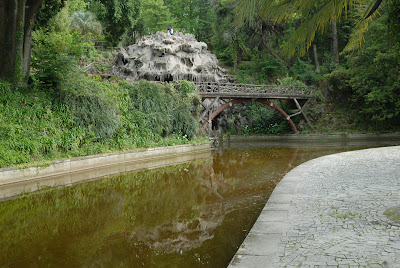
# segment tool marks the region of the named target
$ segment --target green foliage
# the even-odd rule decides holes
[[[252,56],[252,61],[243,61],[238,65],[239,71],[233,73],[238,82],[242,83],[259,84],[268,84],[276,81],[277,77],[279,77],[286,74],[287,70],[286,71],[285,66],[270,54],[267,52],[261,52],[254,50]]]
[[[83,35],[92,35],[94,39],[95,38],[100,35],[102,31],[102,27],[100,22],[97,21],[92,13],[88,11],[76,11],[71,15],[70,20],[70,28],[73,30],[78,31]]]
[[[219,2],[214,8],[216,16],[216,20],[212,27],[213,31],[213,35],[211,41],[214,53],[216,54],[218,58],[222,60],[228,65],[233,67],[234,71],[237,71],[237,66],[243,57],[249,56],[251,52],[247,45],[248,37],[244,27],[239,27],[234,24],[234,15],[232,9],[234,3],[230,1],[228,2]]]
[[[117,98],[117,91],[113,87],[106,83],[100,83],[93,80],[89,80],[79,76],[78,74],[75,74],[62,83],[61,90],[62,102],[68,106],[78,126],[85,129],[87,133],[93,132],[96,136],[103,140],[110,137],[121,125],[121,121],[119,115],[119,108]]]
[[[69,7],[69,14],[71,15],[76,12],[85,12],[87,9],[88,5],[88,1],[84,0],[70,0],[68,1]]]
[[[191,94],[195,93],[196,89],[196,85],[193,82],[182,80],[175,83],[174,87],[178,90],[185,96],[187,96]],[[199,94],[197,98],[200,100],[200,98]]]
[[[288,76],[285,77],[281,79],[278,79],[278,85],[283,86],[306,86],[306,84],[300,80],[298,80],[292,77]]]
[[[73,147],[77,147],[80,141],[78,137],[82,135],[83,131],[74,125],[73,119],[69,112],[67,107],[63,105],[53,106],[50,95],[40,92],[26,92],[21,89],[16,89],[10,84],[4,82],[0,82],[0,155],[0,166],[2,167],[60,157],[60,150],[68,150]],[[72,141],[72,137],[75,137]],[[67,128],[62,127],[67,126]]]
[[[34,31],[33,37],[35,45],[32,51],[32,66],[33,70],[32,77],[35,82],[41,87],[46,87],[50,90],[55,90],[64,78],[64,74],[70,70],[71,70],[74,64],[74,60],[72,56],[68,54],[66,40],[68,43],[68,35],[66,39],[63,34],[46,32],[42,30]]]
[[[286,41],[293,32],[295,27],[294,23],[290,23],[279,25],[266,21],[258,20],[251,24],[244,24],[239,27],[234,21],[235,15],[233,9],[234,5],[234,1],[225,1],[217,4],[214,8],[217,18],[213,28],[214,33],[211,44],[214,52],[220,60],[229,66],[235,68],[235,61],[239,70],[233,70],[233,74],[238,82],[259,84],[270,83],[274,83],[278,78],[288,74],[304,81],[308,84],[312,84],[318,80],[314,71],[314,67],[305,60],[295,59],[291,61],[283,57],[281,50],[278,44]],[[294,62],[293,66],[289,63]]]
[[[194,118],[190,113],[190,100],[182,94],[178,94],[174,89],[167,86],[149,82],[143,80],[136,83],[120,83],[120,90],[125,93],[125,100],[126,106],[123,110],[127,112],[124,115],[129,122],[141,126],[154,135],[161,137],[166,137],[175,133],[191,139],[194,137],[197,131],[197,124]]]
[[[186,33],[191,33],[195,35],[198,40],[206,42],[210,41],[212,34],[211,27],[213,20],[214,22],[215,17],[211,9],[210,2],[209,0],[164,0],[165,5],[174,17],[175,23],[173,26],[174,30]]]
[[[265,81],[265,80],[269,80],[271,78],[280,76],[284,74],[285,69],[284,65],[269,53],[266,53],[265,57],[264,58],[262,57],[254,60],[257,64],[258,69],[261,70],[261,76],[260,78]]]
[[[36,84],[37,87],[44,87],[48,90],[57,92],[60,84],[75,67],[76,60],[93,48],[93,44],[85,41],[83,36],[79,32],[70,33],[69,28],[70,23],[67,4],[49,23],[48,28],[39,29],[33,33],[33,39],[34,45],[32,51],[32,78]]]
[[[121,82],[121,83],[106,82],[90,79],[78,74],[74,74],[60,84],[58,99],[54,99],[54,93],[47,91],[17,88],[6,82],[0,82],[0,167],[16,165],[61,158],[102,153],[109,151],[122,150],[144,147],[181,144],[187,143],[193,139],[198,129],[198,124],[191,112],[193,92],[189,92],[185,95],[168,86],[144,81],[136,83]]]
[[[348,0],[332,1],[334,0],[321,0],[317,1],[305,0],[276,1],[274,0],[239,0],[237,4],[238,21],[242,22],[247,21],[253,24],[256,17],[260,17],[264,19],[276,22],[289,21],[293,19],[302,18],[301,23],[285,45],[285,52],[289,55],[293,55],[297,51],[304,55],[313,42],[317,31],[323,34],[327,32],[332,22],[337,20],[341,17],[342,13],[348,10],[356,10],[353,14],[359,18],[358,22],[355,26],[357,30],[353,32],[353,36],[349,43],[349,48],[355,48],[354,44],[359,43],[363,40],[363,35],[366,31],[369,23],[372,17],[368,16],[374,12],[373,6],[377,1],[371,0],[360,3],[356,1]]]
[[[388,22],[389,30],[391,37],[394,41],[394,45],[397,46],[399,54],[399,59],[400,57],[400,0],[392,0],[388,5]]]
[[[142,1],[138,0],[129,0],[125,1],[117,0],[112,1],[104,0],[91,0],[89,5],[90,9],[96,16],[98,20],[102,22],[105,37],[109,44],[114,46],[119,45],[122,40],[124,36],[131,36],[135,32],[135,28],[138,24],[138,21],[140,16]]]
[[[160,0],[144,0],[143,3],[143,10],[141,14],[141,20],[143,24],[144,34],[150,34],[154,33],[158,31],[166,31],[169,26],[173,26],[175,24],[175,20],[172,16],[169,9],[165,6],[164,1]]]
[[[51,19],[58,14],[58,13],[63,7],[66,1],[62,0],[43,0],[43,2],[39,10],[36,15],[34,29],[37,30],[41,28],[46,28]],[[73,2],[78,1],[76,0],[72,0]]]
[[[252,120],[252,121],[247,130],[249,134],[277,134],[292,133],[292,130],[289,125],[278,112],[265,106],[264,104],[256,103],[250,103],[249,106],[248,115]]]
[[[385,23],[386,19],[385,16],[371,24],[365,43],[361,49],[352,55],[347,56],[346,69],[341,69],[334,72],[326,77],[330,83],[334,91],[339,91],[344,98],[347,98],[354,107],[357,121],[369,124],[373,130],[395,128],[400,125],[400,102],[398,97],[400,93],[400,66],[399,55],[397,46],[389,44],[386,36],[381,34],[387,30]]]
[[[296,59],[296,60],[291,69],[290,70],[291,75],[298,80],[304,81],[307,85],[314,85],[318,78],[314,70],[314,66],[309,63],[306,62],[299,59]]]
[[[227,125],[226,132],[230,134],[237,135],[260,135],[277,134],[294,133],[290,126],[284,118],[275,110],[268,107],[264,104],[253,102],[249,103],[244,103],[240,105],[235,107],[236,111],[230,118],[227,118]],[[239,121],[240,119],[238,115],[249,119],[248,125],[244,125]]]

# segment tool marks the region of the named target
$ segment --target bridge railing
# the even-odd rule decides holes
[[[264,85],[255,85],[249,84],[229,83],[206,82],[196,82],[196,89],[201,93],[228,93],[257,94],[263,94],[290,95],[305,95],[310,96],[315,94],[315,88],[307,86],[286,86]]]

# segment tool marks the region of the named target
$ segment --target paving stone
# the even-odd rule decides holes
[[[286,222],[288,219],[288,212],[286,211],[268,211],[265,213],[261,213],[258,219],[258,221],[271,222]]]
[[[285,203],[270,203],[264,207],[263,210],[264,211],[272,211],[276,210],[283,211],[288,211],[290,207],[290,205],[289,203],[283,204]]]
[[[348,152],[322,157],[305,163],[289,172],[281,181],[265,207],[256,223],[237,253],[246,256],[245,266],[237,265],[232,267],[356,267],[389,267],[400,268],[400,227],[391,225],[384,213],[386,208],[400,205],[400,146]],[[265,264],[271,266],[257,266],[261,261],[261,255],[269,256],[272,261]],[[254,256],[255,266],[250,264],[253,259],[249,256]],[[272,238],[268,233],[274,234]]]
[[[275,245],[280,242],[280,234],[262,234],[258,233],[258,234],[249,233],[242,245],[238,248],[237,254],[242,255],[247,255],[262,256],[275,254],[277,249]]]
[[[235,256],[232,260],[229,266],[231,267],[252,268],[275,268],[270,260],[274,256],[264,257],[266,256],[261,256],[241,255],[235,255]]]
[[[288,228],[289,224],[290,223],[280,223],[282,222],[276,223],[278,222],[257,221],[254,225],[251,230],[252,233],[256,233],[273,234],[281,234]]]
[[[290,204],[292,202],[294,195],[295,194],[281,193],[275,193],[273,192],[268,201],[270,203],[286,204]]]

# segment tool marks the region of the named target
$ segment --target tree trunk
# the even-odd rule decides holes
[[[17,82],[21,80],[25,80],[29,74],[32,38],[32,31],[35,15],[35,14],[41,5],[43,0],[0,0],[0,17],[4,18],[4,22],[0,24],[0,55],[2,59],[0,65],[0,78]]]
[[[16,42],[17,28],[18,4],[18,0],[0,0],[0,17],[5,20],[0,23],[0,55],[1,59],[0,64],[0,78],[9,80],[14,77],[16,71],[17,57],[17,46]]]
[[[339,66],[339,58],[338,41],[338,36],[337,29],[336,20],[332,22],[332,50],[333,56],[335,60],[335,61]]]
[[[314,60],[315,62],[315,72],[318,73],[320,72],[320,64],[318,59],[318,55],[316,43],[313,43]]]
[[[291,67],[283,58],[282,58],[275,52],[273,48],[269,45],[267,41],[263,38],[263,43],[264,45],[273,57],[274,57],[280,62],[286,66],[289,71]]]
[[[25,78],[24,67],[24,58],[25,60],[24,53],[24,44],[25,36],[24,31],[25,23],[26,1],[27,0],[18,0],[17,15],[16,23],[17,31],[16,41],[17,49],[18,52],[16,56],[17,57],[16,64],[16,79],[25,81],[24,76]]]
[[[43,1],[44,0],[36,0],[31,6],[27,8],[25,16],[24,31],[23,56],[23,77],[24,81],[27,81],[29,74],[31,61],[32,39],[32,32],[35,20],[35,15],[36,13],[39,9]]]
[[[238,55],[237,51],[234,51],[233,54],[233,70],[236,72],[238,69]]]
[[[239,49],[238,40],[234,38],[231,39],[232,56],[233,66],[233,70],[236,72],[238,70],[239,54]]]

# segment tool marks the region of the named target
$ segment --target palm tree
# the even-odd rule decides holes
[[[71,15],[70,20],[70,25],[71,29],[75,30],[80,31],[82,35],[90,34],[99,35],[100,35],[102,31],[102,27],[101,23],[96,20],[94,14],[88,11],[76,11]]]
[[[276,22],[280,22],[301,16],[302,22],[290,39],[285,48],[285,52],[289,55],[293,55],[297,49],[302,56],[312,44],[317,31],[323,33],[339,19],[343,12],[348,10],[355,9],[359,16],[359,20],[356,26],[356,29],[345,50],[350,50],[355,48],[358,44],[360,45],[363,39],[363,33],[367,30],[368,24],[372,20],[371,15],[374,13],[384,0],[366,0],[362,1],[348,0],[284,0],[280,1],[270,0],[238,0],[236,7],[239,22],[243,22],[254,23],[256,17],[260,17],[266,19]]]

